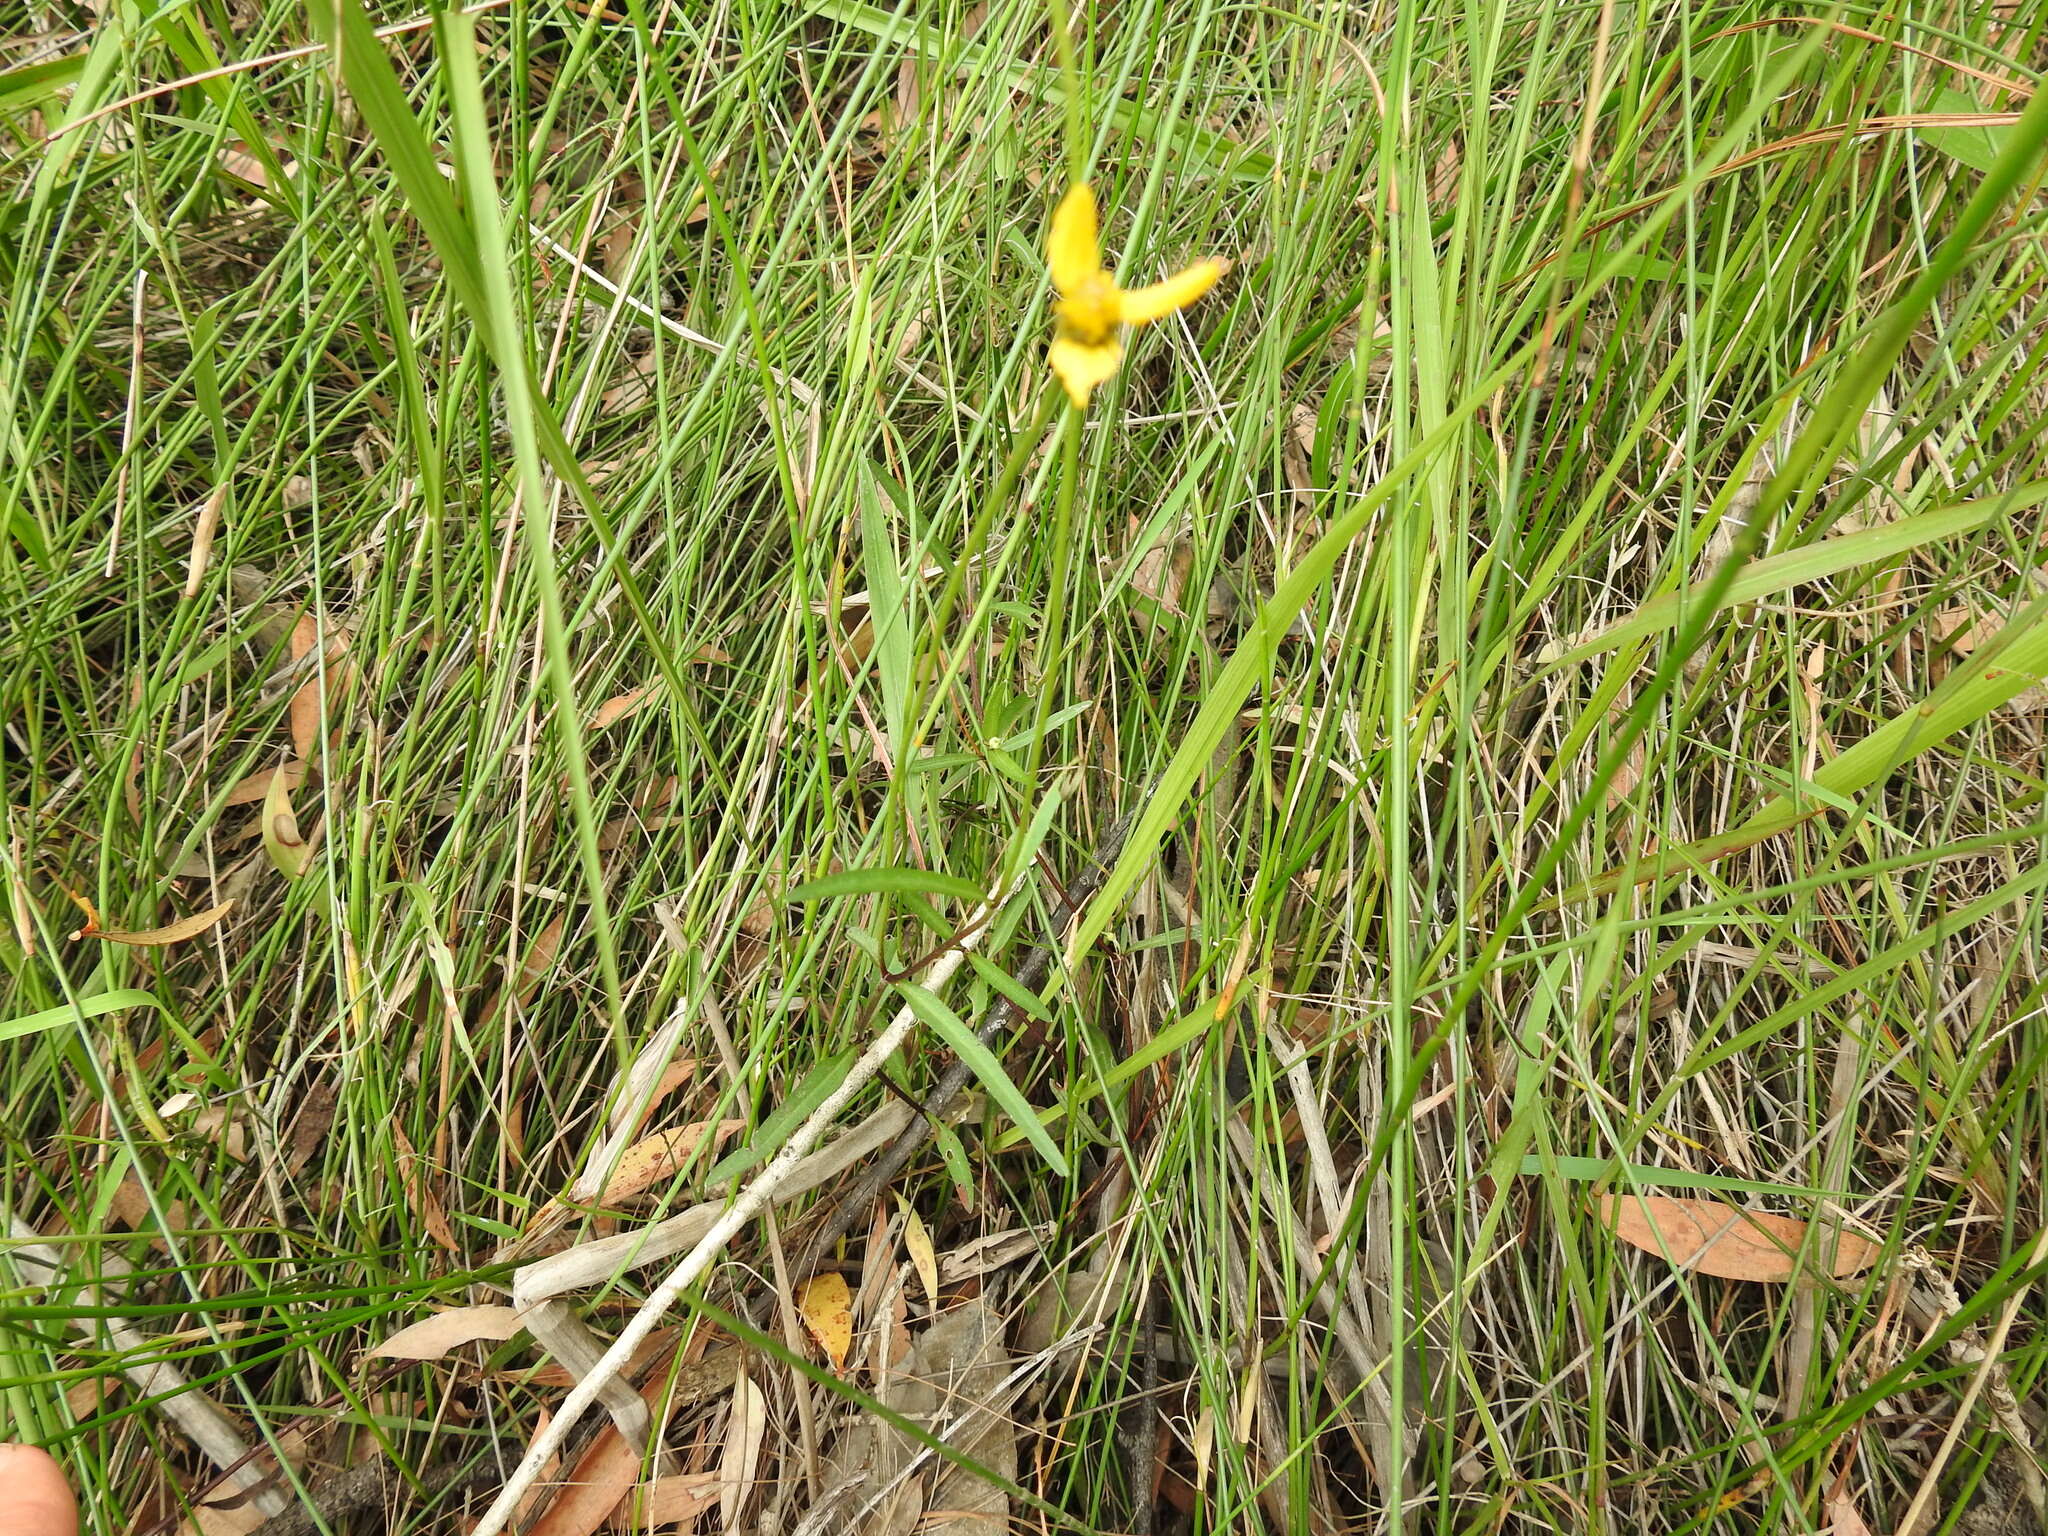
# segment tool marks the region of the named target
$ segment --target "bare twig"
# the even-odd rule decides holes
[[[906,1004],[858,1060],[844,1081],[810,1116],[756,1178],[648,1298],[593,1369],[568,1395],[552,1419],[538,1434],[470,1536],[500,1536],[524,1494],[587,1409],[684,1292],[710,1267],[732,1237],[771,1203],[777,1191],[854,1096],[878,1073],[915,1026],[916,1014]],[[999,890],[970,921],[970,936],[933,963],[922,983],[927,989],[939,989],[956,973],[982,929],[981,919],[1008,901],[1009,889]]]
[[[192,1387],[182,1372],[168,1361],[157,1360],[117,1367],[142,1395],[155,1400],[162,1412],[211,1460],[252,1496],[258,1508],[269,1515],[288,1507],[287,1495],[273,1483],[274,1472],[255,1461],[236,1427],[208,1395]],[[47,1271],[46,1283],[57,1284],[66,1269],[60,1253],[17,1215],[9,1213],[8,1237],[17,1244],[11,1256],[20,1269]],[[108,1339],[123,1351],[145,1356],[155,1348],[150,1339],[121,1318],[81,1315],[73,1320],[73,1327],[90,1336],[103,1321]],[[87,1285],[78,1292],[82,1308],[102,1308],[119,1292]],[[127,1274],[127,1264],[109,1252],[101,1256],[101,1272],[117,1276]]]

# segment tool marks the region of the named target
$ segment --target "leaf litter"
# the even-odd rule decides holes
[[[886,1422],[868,1417],[848,1428],[829,1457],[825,1487],[813,1515],[824,1514],[820,1536],[924,1536],[943,1531],[949,1536],[1006,1536],[1010,1499],[1001,1487],[950,1461],[936,1464],[923,1445]],[[952,1310],[928,1327],[882,1385],[877,1397],[888,1408],[928,1428],[972,1462],[1000,1479],[1014,1481],[1017,1470],[1017,1432],[1008,1412],[1012,1361],[1003,1339],[1003,1320],[984,1294]]]

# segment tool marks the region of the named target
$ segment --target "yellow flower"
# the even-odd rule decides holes
[[[1229,268],[1227,260],[1209,258],[1157,284],[1125,291],[1101,262],[1096,204],[1090,186],[1081,182],[1067,192],[1053,214],[1048,237],[1048,262],[1059,297],[1055,302],[1056,330],[1048,352],[1048,362],[1078,409],[1085,409],[1092,388],[1112,376],[1122,356],[1119,326],[1145,324],[1187,306],[1203,295]]]

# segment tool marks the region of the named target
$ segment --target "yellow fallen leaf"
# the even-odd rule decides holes
[[[209,930],[226,917],[236,903],[231,899],[216,906],[159,928],[126,932],[83,929],[77,931],[73,937],[90,937],[110,942],[140,947],[161,947],[193,938]]]
[[[261,825],[262,844],[273,865],[288,879],[295,880],[303,876],[312,856],[312,851],[300,829],[291,805],[286,774],[274,774],[267,789],[263,805]]]
[[[852,1297],[846,1279],[836,1271],[826,1271],[813,1277],[802,1287],[798,1299],[799,1311],[807,1327],[827,1355],[835,1369],[843,1369],[853,1341]]]
[[[916,1211],[898,1194],[905,1218],[904,1244],[931,1306],[937,1308],[939,1289],[938,1267],[934,1246],[928,1231]]]
[[[1653,1254],[1666,1255],[1682,1268],[1717,1277],[1760,1282],[1785,1282],[1794,1276],[1809,1224],[1799,1219],[1740,1209],[1719,1200],[1633,1194],[1602,1197],[1601,1216],[1620,1238]],[[1869,1267],[1881,1253],[1878,1245],[1847,1231],[1837,1234],[1833,1276],[1844,1279]]]

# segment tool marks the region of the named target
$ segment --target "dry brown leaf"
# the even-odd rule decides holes
[[[530,1003],[539,985],[553,965],[560,949],[566,914],[558,913],[536,934],[521,962],[513,989],[515,1005],[522,1008]],[[503,991],[493,995],[480,1017],[485,1024],[495,1019],[503,1003]]]
[[[223,171],[253,186],[268,190],[271,186],[269,172],[261,161],[241,147],[233,145],[222,148],[217,155],[217,162]],[[281,163],[280,168],[289,178],[296,169],[295,162]]]
[[[286,1170],[295,1178],[305,1167],[324,1140],[334,1121],[339,1098],[338,1090],[324,1079],[307,1088],[293,1119],[287,1143]]]
[[[125,932],[80,929],[73,934],[74,938],[88,937],[116,943],[140,947],[162,947],[194,938],[208,931],[226,917],[235,905],[233,898],[214,907],[159,928]]]
[[[212,1138],[230,1158],[237,1162],[245,1162],[248,1156],[248,1131],[244,1117],[224,1105],[213,1105],[201,1110],[193,1119],[190,1126],[194,1132]]]
[[[321,702],[317,676],[307,680],[294,693],[288,707],[288,724],[295,757],[310,762],[319,724]],[[288,653],[292,664],[300,663],[318,641],[319,623],[311,614],[301,614],[294,623]]]
[[[192,1516],[180,1524],[180,1536],[248,1536],[268,1518],[254,1500],[246,1500],[227,1507],[204,1504],[197,1507]]]
[[[1785,1282],[1794,1276],[1809,1224],[1799,1219],[1740,1209],[1718,1200],[1634,1194],[1602,1197],[1602,1218],[1625,1241],[1656,1255],[1668,1253],[1672,1261],[1688,1270],[1717,1277],[1762,1282]],[[1833,1275],[1842,1279],[1868,1268],[1880,1254],[1879,1245],[1846,1230],[1837,1236]]]
[[[629,1443],[609,1421],[596,1435],[562,1481],[559,1492],[537,1521],[523,1528],[523,1536],[588,1536],[607,1520],[638,1483],[646,1466],[642,1447]],[[640,1390],[653,1416],[655,1438],[658,1444],[676,1400],[670,1390],[671,1366],[666,1362],[656,1366]]]
[[[507,1306],[480,1305],[446,1310],[401,1329],[369,1349],[366,1357],[414,1360],[438,1360],[455,1348],[480,1340],[504,1342],[524,1330],[518,1310]]]
[[[807,1327],[837,1369],[843,1368],[853,1340],[852,1297],[846,1279],[836,1271],[826,1271],[810,1278],[801,1289],[798,1299],[799,1311]]]
[[[940,1264],[941,1285],[956,1285],[968,1279],[1000,1269],[1038,1251],[1043,1244],[1045,1235],[1037,1229],[1028,1227],[991,1233],[973,1240],[944,1256]]]
[[[1931,622],[1934,638],[1944,642],[1953,653],[1959,656],[1970,654],[1992,634],[1997,632],[1996,621],[1980,621],[1975,613],[1967,607],[1957,607],[1934,615]]]
[[[108,1212],[119,1222],[135,1232],[149,1234],[153,1245],[164,1246],[164,1235],[158,1224],[155,1209],[132,1167],[122,1178],[108,1200]],[[179,1201],[169,1201],[163,1205],[164,1222],[172,1232],[182,1232],[188,1229],[185,1204]]]
[[[302,761],[311,761],[326,700],[337,704],[353,685],[355,669],[348,657],[349,638],[345,630],[329,628],[325,652],[326,680],[331,686],[323,695],[323,676],[316,670],[294,693],[288,707],[288,719],[294,757]],[[302,614],[294,623],[287,652],[293,665],[302,662],[320,638],[320,624],[311,614]]]
[[[632,1530],[649,1530],[664,1526],[680,1526],[683,1532],[691,1531],[703,1514],[718,1503],[721,1489],[719,1474],[710,1470],[669,1475],[652,1479],[635,1495],[622,1502],[611,1519],[615,1526]]]
[[[75,1382],[63,1393],[68,1412],[72,1420],[81,1421],[93,1417],[113,1402],[123,1384],[123,1379],[117,1376],[90,1376]]]
[[[296,758],[287,761],[278,768],[261,770],[248,776],[231,787],[224,798],[224,805],[231,807],[261,802],[268,796],[273,777],[279,774],[284,776],[287,790],[296,790],[304,785],[307,769],[305,761]]]
[[[417,1155],[403,1131],[394,1122],[392,1134],[398,1157],[400,1181],[417,1214],[435,1242],[451,1253],[459,1253],[460,1249],[440,1200],[428,1184]]]
[[[740,1518],[753,1486],[754,1475],[767,1429],[767,1401],[764,1392],[741,1370],[735,1375],[730,1417],[718,1475],[718,1499],[723,1529],[732,1533],[741,1530]]]
[[[652,375],[657,355],[651,350],[630,361],[621,381],[604,391],[600,399],[601,414],[610,415],[643,405],[653,397]],[[621,228],[628,248],[631,244],[630,225]],[[606,265],[611,266],[609,258]]]
[[[199,506],[188,558],[187,578],[181,596],[188,601],[197,596],[209,565],[221,511],[228,493],[228,482],[222,480]]]
[[[1845,1494],[1832,1497],[1828,1502],[1829,1528],[1830,1536],[1872,1536],[1871,1529],[1861,1516],[1852,1499]]]
[[[649,1136],[628,1147],[596,1197],[602,1202],[624,1201],[670,1178],[697,1154],[707,1132],[714,1134],[714,1146],[746,1127],[745,1120],[730,1119],[718,1122],[696,1122]]]
[[[589,727],[593,731],[600,731],[636,712],[658,696],[658,684],[650,683],[605,700],[593,713]]]

